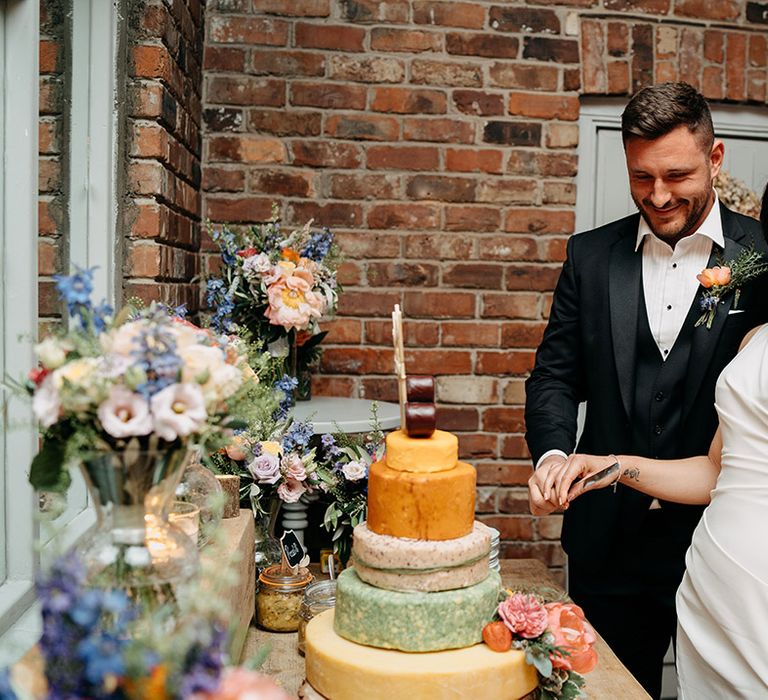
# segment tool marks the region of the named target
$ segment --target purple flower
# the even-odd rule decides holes
[[[263,452],[247,465],[249,471],[258,483],[273,484],[277,482],[280,478],[280,461],[278,457],[268,452]]]

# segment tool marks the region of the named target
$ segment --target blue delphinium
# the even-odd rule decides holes
[[[274,413],[273,418],[278,421],[285,420],[294,404],[294,391],[298,386],[298,379],[289,375],[285,374],[275,383],[275,388],[282,392],[282,396]]]
[[[312,260],[316,262],[320,262],[329,254],[333,240],[333,234],[326,226],[319,232],[313,232],[310,239],[301,252],[301,256]]]
[[[61,300],[65,302],[70,317],[75,320],[82,331],[91,328],[96,332],[103,332],[114,313],[114,309],[103,300],[98,306],[94,307],[91,301],[91,295],[93,291],[93,276],[95,267],[86,269],[75,266],[75,273],[71,275],[54,275],[57,291]]]
[[[211,229],[211,237],[215,243],[219,246],[221,256],[224,263],[230,267],[235,264],[238,247],[235,234],[227,228],[222,228],[221,230]]]
[[[207,281],[207,301],[208,307],[214,310],[214,314],[211,320],[211,326],[219,333],[229,333],[235,328],[232,319],[232,314],[235,308],[234,300],[229,290],[222,279],[214,278]]]
[[[284,436],[282,440],[282,445],[284,452],[296,451],[303,452],[307,447],[314,433],[313,424],[308,421],[303,422],[294,422],[288,431]]]
[[[329,457],[335,457],[341,454],[341,450],[336,443],[336,440],[332,434],[326,433],[321,436],[321,443],[324,449]]]
[[[0,669],[0,700],[18,700],[18,697],[12,687],[10,679],[10,671],[7,669]]]
[[[136,365],[146,373],[146,380],[137,386],[137,392],[148,398],[177,381],[182,365],[181,360],[176,351],[176,342],[174,336],[169,327],[170,320],[164,312],[158,309],[154,316],[153,322],[142,328],[136,341],[136,346],[132,353],[136,360]]]

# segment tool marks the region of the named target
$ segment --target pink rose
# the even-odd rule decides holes
[[[289,696],[269,678],[262,674],[239,667],[231,667],[224,670],[218,688],[213,691],[196,693],[190,697],[190,700],[290,700]]]
[[[547,613],[544,607],[534,595],[514,594],[498,605],[498,613],[501,619],[512,632],[526,639],[533,639],[543,634],[547,627]]]
[[[552,655],[551,660],[555,668],[561,668],[583,674],[592,671],[596,666],[598,658],[593,646],[597,639],[595,631],[585,619],[582,609],[577,605],[570,603],[550,603],[545,606],[548,618],[548,627],[554,638],[554,645],[562,648],[570,655],[566,656]]]
[[[729,267],[725,266],[714,266],[716,267],[704,269],[697,277],[702,286],[706,288],[710,288],[714,286],[723,286],[728,284],[731,279],[731,271]]]
[[[287,478],[277,489],[277,493],[281,500],[286,503],[296,503],[307,490],[303,483],[295,479]]]
[[[299,456],[294,453],[285,456],[282,461],[282,466],[287,477],[298,481],[302,481],[306,480],[307,476],[304,464]]]

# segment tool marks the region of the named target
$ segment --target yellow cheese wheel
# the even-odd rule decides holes
[[[534,667],[527,664],[522,651],[494,652],[483,643],[464,648],[437,652],[410,653],[359,645],[339,637],[333,630],[334,610],[329,610],[312,619],[307,626],[305,650],[307,679],[312,687],[325,697],[334,700],[390,700],[406,698],[410,700],[454,700],[461,698],[516,700],[525,696],[537,687],[537,676]]]
[[[396,537],[425,540],[445,540],[463,537],[472,531],[474,520],[476,471],[471,465],[460,462],[451,470],[424,474],[393,470],[384,461],[373,463],[369,471],[367,524],[369,529],[378,534]]]
[[[393,470],[421,473],[444,471],[454,468],[458,460],[458,440],[455,434],[444,431],[437,430],[428,438],[411,438],[405,432],[398,430],[388,434],[386,438],[386,463]]]

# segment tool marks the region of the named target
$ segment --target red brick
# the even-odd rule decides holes
[[[395,229],[414,230],[435,229],[439,227],[440,221],[440,213],[439,208],[433,205],[404,203],[406,204],[380,204],[372,206],[368,213],[367,224],[370,229]]]
[[[243,124],[243,110],[238,108],[218,107],[205,109],[203,112],[203,120],[209,133],[226,131],[231,132],[235,132],[240,131]]]
[[[163,208],[155,201],[138,202],[134,200],[137,210],[137,214],[132,223],[131,230],[131,236],[145,238],[156,238],[163,235],[165,226],[164,222],[165,218]]]
[[[506,172],[510,173],[517,176],[531,176],[538,175],[538,151],[517,149],[510,149],[507,162]],[[506,136],[505,131],[507,127],[499,123],[498,130],[493,136],[501,140]],[[525,132],[519,135],[521,139],[525,136]],[[512,131],[512,137],[517,135]]]
[[[740,16],[743,4],[740,0],[719,0],[716,2],[710,2],[707,0],[676,0],[675,5],[675,14],[686,17],[691,17],[699,20],[706,19],[736,21]]]
[[[301,111],[267,110],[253,109],[248,111],[247,120],[247,130],[254,132],[265,132],[280,136],[319,136],[321,132],[322,115],[316,111]]]
[[[230,169],[211,166],[203,168],[202,179],[202,186],[204,191],[211,192],[242,192],[245,188],[245,172],[241,169]]]
[[[472,249],[472,241],[465,236],[455,235],[441,234],[411,234],[405,240],[405,256],[411,258],[449,260],[460,259],[466,259],[470,256]]]
[[[613,11],[620,12],[639,12],[643,13],[664,15],[668,13],[670,5],[670,0],[605,0],[605,8]]]
[[[504,270],[501,265],[478,262],[472,263],[444,264],[442,271],[442,281],[444,286],[483,289],[501,289]]]
[[[725,93],[723,83],[723,73],[722,68],[715,66],[707,66],[703,69],[702,76],[702,86],[701,90],[703,95],[708,99],[724,99]]]
[[[475,294],[470,292],[429,291],[430,292],[406,291],[404,295],[403,310],[407,316],[415,318],[446,318],[450,319],[463,318],[471,318],[475,316],[476,299]],[[411,367],[409,366],[409,371],[416,371]],[[464,373],[470,373],[471,368]]]
[[[285,81],[241,76],[209,76],[207,83],[207,103],[215,103],[251,106],[255,105],[280,106],[285,105]]]
[[[249,71],[257,75],[304,76],[323,76],[325,72],[325,55],[295,51],[257,51],[252,51]]]
[[[372,146],[368,148],[366,153],[367,161],[367,167],[371,169],[421,170],[436,170],[439,166],[439,151],[434,147],[404,146]]]
[[[286,221],[295,225],[303,225],[308,219],[313,219],[317,225],[332,227],[357,227],[361,225],[363,220],[362,209],[360,205],[340,202],[335,202],[324,204],[320,204],[310,201],[297,201],[292,203],[287,207]]]
[[[359,286],[362,282],[362,267],[359,263],[348,260],[339,264],[337,271],[337,279],[339,283],[344,286]]]
[[[403,335],[404,345],[417,347],[436,346],[439,341],[439,328],[437,323],[405,320],[403,324]],[[392,326],[391,319],[385,320],[366,320],[365,325],[365,343],[376,345],[390,345],[392,341]]]
[[[764,103],[766,98],[766,78],[765,71],[761,69],[759,70],[751,70],[747,72],[747,99],[753,102]]]
[[[580,92],[582,87],[581,78],[581,68],[565,68],[563,71],[563,89],[567,92]]]
[[[365,37],[365,30],[361,28],[341,25],[298,23],[295,28],[295,46],[303,48],[312,48],[358,52],[364,51],[363,41]]]
[[[470,202],[474,200],[476,183],[475,179],[429,175],[417,175],[408,179],[406,185],[406,195],[413,200],[435,200],[447,202]]]
[[[428,0],[414,0],[413,5],[413,21],[417,24],[426,24],[474,29],[482,29],[485,23],[485,8],[476,3],[462,2],[443,2]]]
[[[566,561],[565,555],[559,543],[551,543],[535,542],[533,543],[503,543],[501,549],[501,556],[504,558],[512,558],[537,559],[550,566],[564,566]]]
[[[670,61],[657,61],[655,64],[655,76],[654,78],[656,83],[672,82],[676,82],[678,78],[677,73],[677,66],[676,62]]]
[[[555,287],[561,271],[560,266],[552,267],[525,265],[510,265],[506,267],[507,283],[507,289],[513,291],[523,290],[552,291]]]
[[[482,420],[482,429],[487,432],[506,433],[521,433],[525,431],[524,410],[521,408],[499,407],[488,407],[483,411]]]
[[[604,31],[605,25],[600,21],[583,19],[581,23],[582,61],[583,89],[586,94],[605,94],[607,87],[607,73],[605,60],[606,44]]]
[[[492,458],[498,456],[498,439],[496,435],[480,434],[462,433],[458,435],[459,441],[459,457],[462,459],[483,459]]]
[[[538,295],[533,293],[510,294],[505,293],[501,294],[484,294],[482,300],[482,318],[504,318],[537,319],[539,315],[539,308]]]
[[[398,140],[400,125],[395,118],[362,114],[360,115],[333,115],[327,118],[325,125],[325,134],[335,138],[346,139],[385,141],[394,141]]]
[[[749,39],[749,60],[750,66],[757,67],[765,67],[767,62],[768,52],[766,35],[762,34],[752,34]]]
[[[543,33],[560,34],[561,30],[560,21],[556,12],[552,10],[521,7],[506,7],[494,6],[490,8],[489,17],[490,26],[497,31],[519,33]]]
[[[59,271],[58,256],[58,246],[53,242],[42,239],[38,240],[38,275],[42,275],[49,276],[54,274]]]
[[[533,368],[534,354],[532,351],[508,350],[498,352],[481,350],[477,352],[477,361],[476,374],[522,375],[528,372]]]
[[[317,141],[293,141],[291,147],[293,154],[293,164],[298,165],[316,167],[349,168],[358,168],[362,162],[362,155],[359,147],[353,144],[341,143],[323,140]]]
[[[435,90],[402,88],[398,87],[381,87],[373,89],[371,103],[371,110],[379,112],[386,112],[402,114],[444,114],[447,110],[446,96],[444,92]]]
[[[405,76],[405,65],[401,60],[385,57],[367,57],[363,58],[339,55],[334,55],[329,58],[329,77],[333,80],[378,83],[397,83],[402,82]]]
[[[697,29],[685,27],[681,33],[679,64],[679,74],[680,80],[687,82],[697,89],[700,89],[702,78],[701,70],[702,64],[702,46],[703,40],[701,31]]]
[[[579,135],[578,126],[573,124],[565,124],[551,123],[546,125],[545,132],[545,145],[549,148],[574,148],[578,145],[579,139]]]
[[[389,374],[393,365],[393,351],[388,349],[349,347],[337,348],[325,348],[321,360],[321,367],[324,372],[358,375],[367,374]]]
[[[498,62],[491,65],[489,71],[491,85],[507,88],[519,88],[546,91],[555,91],[559,89],[559,69],[552,66],[538,65],[525,65],[508,62]]]
[[[451,63],[422,59],[413,59],[411,66],[411,82],[415,84],[425,84],[435,86],[439,85],[461,87],[482,87],[483,81],[482,67],[478,64],[474,64],[463,62]]]
[[[370,262],[367,266],[367,275],[368,285],[372,287],[388,287],[393,288],[418,286],[433,287],[437,285],[439,276],[439,269],[437,265],[423,262]]]
[[[285,21],[262,17],[230,17],[213,14],[210,19],[208,41],[215,43],[232,43],[250,45],[271,45],[279,46],[287,44],[289,24]]]
[[[448,431],[472,431],[479,429],[479,420],[477,408],[438,406],[436,413],[436,424],[438,429]]]
[[[336,241],[347,258],[368,259],[372,257],[381,258],[394,258],[400,256],[400,236],[395,233],[384,233],[372,231],[366,231],[364,236],[357,233],[346,233],[336,231]]]
[[[375,51],[419,53],[428,51],[434,52],[443,50],[443,39],[442,35],[434,32],[386,27],[388,28],[374,28],[371,33],[371,49]]]
[[[502,338],[501,343],[502,347],[513,347],[536,348],[539,346],[546,326],[544,323],[518,322],[506,323],[502,326]]]
[[[356,174],[331,174],[328,181],[328,193],[331,198],[351,200],[360,199],[375,200],[399,198],[401,190],[401,178],[395,175],[383,174]]]
[[[273,194],[288,197],[312,197],[316,196],[313,173],[304,173],[295,170],[283,171],[258,169],[252,172],[249,179],[249,190],[258,194]]]
[[[497,207],[490,207],[458,205],[445,207],[445,231],[463,231],[482,232],[497,231],[500,226],[500,213]]]
[[[615,57],[622,57],[627,55],[629,48],[629,32],[628,25],[624,22],[609,22],[607,26],[607,40],[606,44],[609,55]]]
[[[630,71],[628,62],[624,61],[608,61],[607,66],[608,94],[627,94],[630,89]]]
[[[745,81],[746,58],[747,44],[747,37],[744,33],[729,32],[727,37],[726,60],[725,64],[726,70],[726,98],[735,101],[742,101],[746,98]]]
[[[130,246],[128,264],[132,276],[153,278],[161,275],[160,262],[160,255],[161,247],[155,244],[144,244],[140,245],[134,244]]]
[[[537,243],[535,239],[527,237],[521,237],[505,235],[505,236],[484,237],[479,240],[477,254],[479,259],[501,261],[510,261],[540,260]]]
[[[405,349],[405,363],[411,373],[418,374],[432,374],[436,375],[461,374],[469,374],[472,370],[472,353],[468,350],[450,350],[428,349],[423,350],[413,349]],[[408,296],[411,292],[406,292],[406,305]]]
[[[445,167],[447,171],[466,172],[472,172],[499,173],[503,172],[502,165],[502,154],[500,150],[484,149],[480,150],[472,149],[454,149],[448,148],[445,153]]]
[[[338,318],[323,323],[323,330],[329,331],[324,341],[325,344],[360,344],[362,341],[362,321],[358,319]]]
[[[61,315],[62,310],[54,282],[42,281],[38,281],[38,313],[39,317],[57,316]]]
[[[653,66],[654,62],[653,43],[653,27],[649,24],[635,24],[632,29],[632,90],[636,91],[653,83]]]
[[[61,162],[57,159],[40,158],[38,161],[38,188],[40,192],[53,192],[58,190],[62,187],[61,176]]]
[[[356,386],[355,378],[345,377],[335,377],[323,375],[312,375],[312,396],[319,396],[344,397],[357,397]]]
[[[500,513],[516,514],[521,515],[530,515],[528,492],[527,488],[522,490],[504,490],[499,494],[498,505],[498,509]],[[542,523],[544,519],[538,519],[538,523]],[[554,519],[559,516],[553,516]]]
[[[532,467],[528,464],[518,464],[499,462],[489,462],[485,463],[480,463],[476,465],[478,485],[487,484],[492,485],[513,486],[517,485],[522,486],[527,486],[528,480],[532,473]]]
[[[366,100],[366,89],[362,86],[329,83],[325,81],[321,83],[292,83],[290,87],[290,104],[295,105],[335,109],[352,109],[359,110],[365,108]]]
[[[367,23],[378,22],[389,22],[402,23],[408,21],[410,6],[410,0],[347,0],[340,6],[344,19],[353,22]]]
[[[533,93],[512,92],[509,97],[508,110],[510,114],[547,119],[558,119],[572,121],[578,119],[580,107],[578,96],[562,95],[549,95]]]
[[[519,40],[515,37],[510,37],[480,33],[449,32],[446,36],[446,48],[448,54],[479,56],[494,58],[517,58],[519,46]]]
[[[51,154],[55,155],[60,153],[59,132],[59,122],[55,120],[40,120],[38,124],[38,149],[40,154]]]
[[[528,36],[524,38],[523,55],[524,59],[554,62],[558,64],[578,64],[580,60],[579,45],[577,40],[567,39],[560,39]]]
[[[206,217],[216,222],[243,223],[249,223],[268,220],[271,215],[272,202],[271,198],[248,197],[226,198],[208,196],[206,200]]]
[[[244,72],[245,68],[245,58],[246,54],[245,50],[238,48],[211,46],[205,47],[204,62],[204,69],[209,71],[238,72]]]
[[[704,58],[708,61],[715,63],[722,63],[724,59],[724,45],[725,33],[721,31],[707,29],[704,33],[704,41],[703,46],[704,54]]]
[[[479,182],[477,190],[477,202],[493,202],[505,204],[530,204],[535,201],[538,191],[537,180],[496,178],[488,178]]]
[[[328,17],[330,13],[330,0],[256,0],[255,7],[259,12],[282,15],[301,17]]]
[[[578,166],[578,159],[576,154],[544,152],[537,155],[538,167],[538,171],[542,176],[565,177],[572,177],[577,174]]]
[[[55,41],[44,40],[39,41],[39,73],[56,73],[58,69],[59,43]]]
[[[499,347],[499,328],[497,323],[457,322],[443,322],[442,327],[442,346],[475,347]]]
[[[369,400],[384,401],[395,403],[398,401],[398,393],[397,384],[394,377],[386,378],[371,377],[373,378],[365,378],[361,379],[361,387],[360,396]]]
[[[403,119],[403,139],[410,141],[444,142],[455,144],[469,144],[475,142],[475,127],[472,123],[453,118],[449,119],[433,119],[412,117]]]
[[[340,297],[338,313],[343,316],[345,315],[358,317],[363,316],[390,317],[395,304],[401,303],[401,296],[399,292],[380,290],[373,291],[369,290],[362,291],[346,290]],[[390,371],[392,366],[390,362]]]
[[[249,163],[274,163],[285,162],[286,158],[285,146],[283,142],[277,139],[245,134],[237,136],[217,136],[209,138],[207,142],[208,148],[208,156],[211,162],[222,161]]]
[[[504,230],[511,232],[550,233],[571,233],[575,226],[575,213],[571,210],[555,210],[536,208],[525,209],[517,208],[508,211],[505,220]]]
[[[676,27],[662,26],[656,27],[656,58],[675,59],[677,54],[678,38],[679,33]]]
[[[502,115],[504,112],[504,100],[502,96],[498,94],[491,94],[474,90],[453,90],[453,101],[456,108],[461,112],[468,114],[479,116],[489,116]]]

